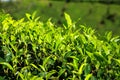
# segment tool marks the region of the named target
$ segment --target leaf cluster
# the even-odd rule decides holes
[[[2,80],[6,79],[25,80],[45,80],[43,79],[49,80],[47,79],[56,80],[62,79],[69,80],[67,79],[76,80],[101,80],[103,79],[108,80],[113,79],[111,80],[116,80],[120,79],[120,68],[119,70],[120,64],[120,38],[119,36],[115,37],[113,37],[111,32],[106,32],[105,36],[100,36],[96,35],[95,30],[91,28],[86,27],[82,25],[76,26],[76,22],[72,22],[71,18],[70,17],[67,13],[64,13],[66,21],[66,24],[63,24],[63,27],[58,27],[54,24],[53,24],[49,18],[47,22],[43,22],[39,20],[39,17],[35,17],[36,12],[32,14],[26,13],[26,18],[27,16],[28,21],[24,21],[24,18],[19,20],[14,20],[10,15],[4,14],[4,16],[0,16],[0,56],[0,79]]]

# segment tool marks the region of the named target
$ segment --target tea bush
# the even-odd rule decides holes
[[[78,26],[75,26],[76,22],[72,22],[72,21],[70,17],[66,12],[65,15],[66,23],[63,23],[63,27],[59,27],[52,23],[50,18],[47,22],[40,22],[39,17],[35,18],[35,13],[31,14],[26,13],[26,18],[27,16],[28,21],[24,21],[24,18],[17,20],[12,19],[12,17],[8,14],[1,14],[0,17],[0,80],[51,80],[65,80],[71,79],[74,80],[104,80],[102,79],[109,80],[119,80],[120,78],[120,37],[118,36],[114,37],[112,36],[112,32],[106,32],[104,36],[97,35],[94,29],[86,27],[82,25]]]

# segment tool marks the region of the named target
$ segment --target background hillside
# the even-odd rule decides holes
[[[25,13],[34,13],[32,12],[37,11],[37,15],[40,16],[42,21],[46,21],[49,18],[53,18],[52,21],[56,23],[54,24],[60,25],[65,21],[63,13],[66,12],[70,15],[74,22],[75,21],[79,19],[77,18],[80,18],[80,22],[79,20],[78,23],[86,25],[90,27],[91,27],[95,28],[98,32],[102,34],[105,31],[113,31],[113,34],[118,35],[120,34],[120,4],[119,6],[120,1],[116,0],[105,1],[93,0],[33,0],[19,0],[7,2],[2,2],[2,0],[1,0],[0,4],[0,8],[2,12],[4,9],[4,12],[9,13],[13,16],[14,19],[19,19],[25,16]]]

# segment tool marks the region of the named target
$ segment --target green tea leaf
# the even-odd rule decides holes
[[[46,76],[46,79],[48,80],[52,74],[53,75],[55,72],[56,74],[56,70],[51,70],[53,71],[49,71]]]
[[[27,16],[28,20],[32,20],[32,18],[31,14],[27,13],[26,14],[26,18]]]
[[[31,78],[29,79],[31,80],[44,80],[42,77],[34,76]]]
[[[14,46],[11,42],[10,45],[15,52],[17,52],[18,51],[16,46]]]
[[[39,65],[44,72],[46,71],[44,66],[40,65]]]
[[[46,64],[47,66],[47,63],[51,57],[52,56],[48,56],[48,57],[44,59],[43,64],[44,68]]]
[[[8,63],[4,62],[0,62],[0,64],[7,66],[8,68],[14,72],[14,70],[12,66]]]
[[[85,78],[85,80],[89,80],[92,76],[92,74],[88,74]]]
[[[115,60],[120,66],[120,59],[117,59],[113,58],[114,62]]]
[[[22,80],[26,80],[24,77],[24,75],[22,73],[18,72],[18,74]]]
[[[112,36],[112,32],[107,32],[106,35],[107,40],[110,41],[110,40]]]
[[[32,19],[36,19],[35,18],[37,12],[35,12],[37,11],[33,12],[32,17],[31,15]]]
[[[85,76],[89,74],[91,70],[91,68],[89,64],[88,63],[85,67]]]
[[[78,70],[78,60],[74,59],[73,60],[74,69],[77,70]]]
[[[83,70],[86,65],[86,63],[82,63],[78,71],[78,73],[80,76],[83,72]]]
[[[39,71],[42,71],[34,64],[29,64],[35,68]]]
[[[65,18],[67,22],[68,27],[72,26],[72,21],[70,17],[67,13],[64,13],[65,17]]]
[[[60,69],[60,71],[58,73],[58,78],[67,70],[65,69]]]
[[[92,55],[94,54],[88,51],[86,51],[87,55],[89,56],[91,60],[94,60],[96,58]]]

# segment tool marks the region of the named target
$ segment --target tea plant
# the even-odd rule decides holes
[[[39,17],[35,18],[35,13],[31,14],[26,13],[27,20],[26,22],[23,18],[19,20],[14,20],[10,15],[6,14],[2,14],[0,17],[0,79],[3,80],[7,79],[8,80],[13,80],[11,79],[20,80],[45,80],[43,79],[49,80],[47,79],[56,80],[69,80],[67,79],[74,80],[104,80],[102,79],[109,80],[116,80],[120,79],[120,68],[119,70],[120,64],[120,38],[119,36],[115,37],[113,37],[111,32],[107,32],[106,31],[105,36],[96,35],[95,31],[91,28],[86,27],[82,25],[78,26],[75,26],[76,22],[72,22],[72,21],[70,17],[66,12],[65,15],[66,23],[63,23],[63,27],[59,27],[52,23],[50,18],[47,22],[40,22]]]

